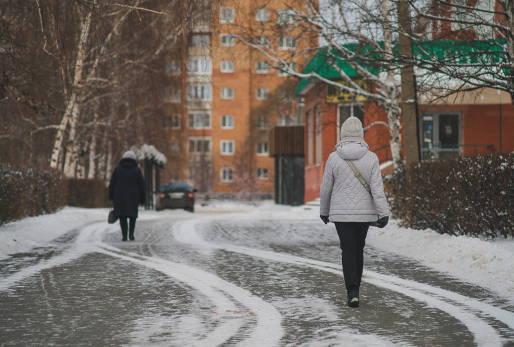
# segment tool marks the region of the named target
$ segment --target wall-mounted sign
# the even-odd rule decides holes
[[[340,89],[334,86],[327,86],[327,103],[335,103],[339,104],[344,103],[362,103],[367,101],[366,97],[361,95],[357,95]],[[352,81],[364,90],[368,92],[368,82],[364,80],[357,79]],[[340,81],[337,83],[344,85],[349,86],[349,83],[345,81]]]

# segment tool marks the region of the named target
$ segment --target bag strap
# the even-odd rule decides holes
[[[345,159],[345,160],[350,167],[354,173],[355,177],[357,177],[362,185],[368,192],[371,196],[371,191],[369,186],[365,180],[363,178],[361,174],[354,165],[352,161],[348,160]]]

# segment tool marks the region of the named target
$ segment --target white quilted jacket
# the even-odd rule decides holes
[[[369,222],[376,221],[379,217],[389,216],[390,212],[384,192],[381,173],[377,156],[368,150],[368,145],[363,141],[342,141],[335,146],[335,152],[331,153],[326,163],[323,179],[320,190],[320,215],[329,216],[330,222]],[[351,160],[366,182],[369,184],[373,198],[363,186],[350,167],[344,159]]]

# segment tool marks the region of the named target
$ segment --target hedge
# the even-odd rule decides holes
[[[67,204],[71,206],[90,208],[98,208],[106,206],[105,197],[106,193],[107,193],[105,185],[101,179],[68,179],[68,197]]]
[[[64,176],[60,171],[49,168],[27,167],[20,167],[0,164],[0,225],[12,221],[31,216],[36,216],[42,214],[52,213],[63,207],[66,203],[67,189],[66,180]]]
[[[462,156],[444,160],[422,162],[407,171],[397,170],[394,175],[385,179],[386,190],[393,216],[401,221],[401,225],[415,229],[432,229],[440,233],[488,237],[492,238],[514,236],[514,154],[491,154],[468,157]]]

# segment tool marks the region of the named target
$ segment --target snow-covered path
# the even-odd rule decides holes
[[[388,346],[424,344],[446,346],[504,346],[514,342],[514,308],[508,299],[428,269],[375,247],[369,248],[364,279],[363,306],[355,311],[345,306],[336,238],[330,228],[312,220],[308,209],[292,218],[282,211],[261,210],[219,214],[203,212],[192,215],[176,211],[147,215],[138,222],[137,242],[119,243],[118,227],[102,222],[84,224],[47,247],[37,250],[42,256],[36,261],[30,255],[0,261],[0,302],[6,314],[0,324],[8,345],[33,345],[35,341],[64,345],[78,337],[80,331],[92,331],[96,320],[110,322],[85,339],[84,344],[93,343],[152,346]],[[144,299],[128,295],[127,301],[107,296],[97,302],[84,301],[78,305],[83,311],[79,316],[68,303],[85,294],[76,289],[88,278],[88,290],[100,297],[111,285],[117,296],[121,287],[129,293],[138,292]],[[120,318],[113,309],[124,303],[135,306],[137,310]],[[45,326],[49,329],[39,340],[28,333],[36,326]],[[117,323],[128,328],[113,334]],[[77,330],[61,336],[70,326]],[[65,322],[55,317],[74,316]]]

